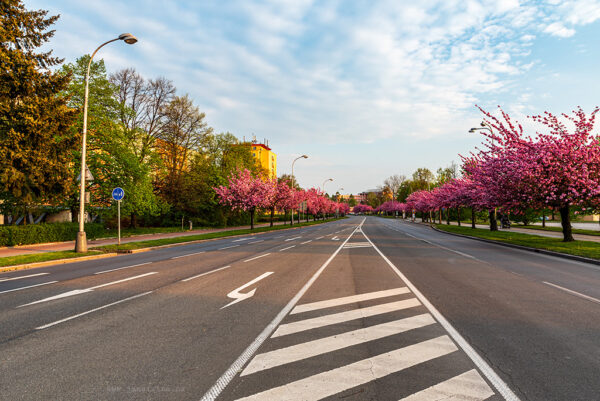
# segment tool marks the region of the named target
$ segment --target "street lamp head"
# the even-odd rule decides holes
[[[483,120],[480,125],[483,127],[486,127],[486,124]]]
[[[307,155],[302,155],[301,157],[306,159],[309,157]]]
[[[138,40],[135,36],[130,33],[124,33],[120,35],[119,35],[118,39],[123,41],[128,44],[135,44]]]

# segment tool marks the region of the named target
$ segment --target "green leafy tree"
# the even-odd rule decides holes
[[[56,22],[59,16],[47,16],[47,11],[42,10],[28,11],[20,0],[3,0],[0,4],[0,152],[0,196],[3,208],[16,213],[25,212],[34,205],[53,201],[67,192],[73,178],[70,163],[73,150],[77,148],[80,138],[69,129],[75,117],[75,112],[67,106],[68,97],[63,93],[69,82],[69,75],[62,72],[52,72],[50,68],[60,64],[63,60],[52,56],[52,52],[38,52],[38,48],[50,40],[54,33],[49,27]]]
[[[348,201],[349,206],[352,207],[356,206],[357,202],[353,194],[351,194]]]

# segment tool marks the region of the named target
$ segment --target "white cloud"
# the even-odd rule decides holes
[[[562,23],[558,22],[554,22],[546,26],[544,30],[544,32],[548,33],[554,36],[562,37],[564,38],[573,36],[575,34],[575,30],[573,29],[566,28]]]

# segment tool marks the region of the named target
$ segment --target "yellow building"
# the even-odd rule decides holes
[[[268,145],[268,142],[264,143],[258,143],[255,141],[247,144],[251,147],[251,152],[253,156],[257,161],[262,168],[269,173],[269,179],[277,178],[277,156],[271,149]]]

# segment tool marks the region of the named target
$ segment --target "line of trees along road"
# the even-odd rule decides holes
[[[244,168],[256,177],[264,173],[251,156],[249,147],[238,146],[238,140],[232,133],[216,133],[208,126],[205,116],[187,95],[178,94],[173,82],[163,77],[145,79],[131,67],[108,74],[103,60],[92,62],[90,71],[88,125],[88,166],[94,177],[87,188],[91,195],[90,211],[109,218],[113,216],[111,192],[114,187],[123,187],[126,196],[121,208],[133,227],[140,222],[146,225],[173,225],[184,217],[201,225],[221,225],[247,222],[247,213],[233,212],[219,204],[214,188],[226,183],[229,175]],[[0,75],[0,153],[0,211],[7,216],[22,216],[43,206],[44,210],[53,211],[69,208],[74,220],[78,213],[78,184],[85,74],[89,58],[88,54],[67,65],[49,52],[43,52],[38,48],[51,39],[55,31],[49,30],[59,17],[48,16],[46,10],[28,11],[20,1],[2,1],[0,20]]]

